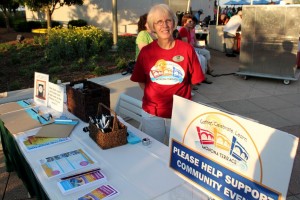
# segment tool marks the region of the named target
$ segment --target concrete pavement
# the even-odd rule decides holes
[[[293,82],[289,85],[284,85],[283,81],[279,80],[264,78],[250,77],[247,81],[235,74],[239,66],[239,61],[238,57],[234,58],[228,58],[221,52],[211,50],[212,58],[212,65],[215,71],[216,77],[207,76],[214,84],[201,84],[195,92],[194,101],[222,109],[254,120],[260,123],[289,133],[299,137],[300,135],[300,81]],[[111,107],[114,109],[120,93],[124,92],[138,99],[142,99],[142,92],[136,83],[131,82],[129,79],[130,75],[123,76],[119,74],[109,76],[96,78],[90,80],[110,88],[111,92]],[[0,151],[0,180],[0,197],[2,194],[2,199],[27,199],[27,194],[25,188],[20,193],[18,188],[23,187],[19,180],[15,177],[12,181],[13,173],[7,174],[4,169],[3,157]],[[297,154],[295,160],[292,174],[288,191],[288,200],[300,200],[300,149],[298,145]],[[20,99],[32,98],[32,88],[25,91],[17,91],[9,93],[7,98],[0,98],[0,103],[3,103]]]

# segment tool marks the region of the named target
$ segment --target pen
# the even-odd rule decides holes
[[[100,170],[100,168],[95,168],[97,169],[94,169],[84,172],[76,174],[61,178],[61,180],[64,180],[72,178],[78,176],[86,174],[89,174],[96,171]]]
[[[41,117],[46,121],[50,120],[48,119],[47,119],[42,115],[39,116]]]
[[[38,110],[37,112],[34,108],[30,109],[37,114],[38,114]]]
[[[22,101],[28,105],[30,105],[30,103],[29,103],[25,100]]]

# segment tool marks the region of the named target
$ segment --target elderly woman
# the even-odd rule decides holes
[[[177,95],[191,100],[191,85],[199,83],[204,80],[204,76],[201,70],[199,62],[195,51],[193,47],[187,43],[173,38],[172,34],[176,27],[177,21],[177,17],[167,4],[159,4],[152,7],[148,13],[147,23],[151,31],[156,33],[157,39],[141,49],[132,75],[131,80],[138,83],[145,93],[142,100],[142,106],[143,110],[142,117],[142,130],[159,141],[163,142],[168,145],[173,102],[173,95]]]

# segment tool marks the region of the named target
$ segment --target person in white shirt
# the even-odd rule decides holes
[[[224,35],[225,48],[226,56],[231,57],[235,57],[235,54],[233,53],[234,39],[235,39],[237,30],[241,27],[242,21],[242,11],[239,11],[237,14],[230,18],[230,19],[223,29]]]

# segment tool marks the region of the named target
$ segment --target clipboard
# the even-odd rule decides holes
[[[5,115],[0,115],[0,119],[3,121],[4,125],[11,134],[15,134],[29,130],[35,128],[42,126],[39,121],[32,118],[28,113],[31,108],[27,108],[27,109],[17,111],[4,114]]]
[[[62,124],[50,123],[52,124],[43,125],[42,127],[35,136],[36,137],[47,137],[62,138],[69,137],[77,123],[75,124]],[[73,120],[73,121],[77,121],[78,122],[77,120]]]
[[[7,113],[14,112],[20,110],[22,110],[33,106],[31,105],[29,105],[25,103],[23,103],[20,101],[18,102],[11,102],[0,105],[0,115],[6,114]]]

